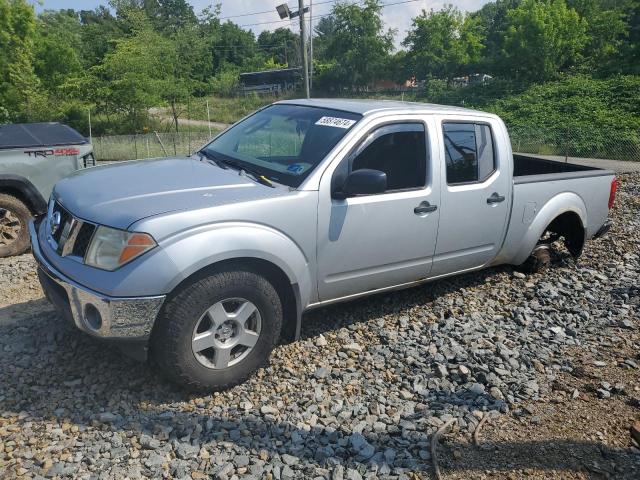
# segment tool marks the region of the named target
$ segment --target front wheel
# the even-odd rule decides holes
[[[193,390],[224,390],[243,382],[256,370],[267,363],[271,352],[279,340],[282,323],[282,307],[278,293],[268,280],[258,274],[248,271],[217,272],[184,288],[165,305],[157,321],[151,340],[151,358],[171,380]]]

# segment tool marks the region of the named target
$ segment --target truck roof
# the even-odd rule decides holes
[[[48,122],[44,123],[33,123],[0,125],[0,149],[28,148],[46,146],[74,145],[87,144],[88,140],[78,132],[69,126],[56,122]]]
[[[449,113],[453,112],[469,114],[481,114],[492,115],[475,110],[459,107],[425,103],[388,100],[356,99],[327,99],[294,99],[275,102],[281,104],[291,104],[339,110],[364,115],[382,111],[392,112],[433,113]]]

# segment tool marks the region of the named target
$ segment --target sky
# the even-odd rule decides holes
[[[235,23],[253,31],[257,35],[264,30],[272,30],[284,26],[288,26],[295,31],[299,30],[298,19],[280,21],[275,6],[285,2],[285,0],[187,0],[198,14],[205,7],[221,3],[221,18],[227,18]],[[490,0],[446,0],[442,1],[424,0],[381,0],[382,4],[399,3],[382,9],[382,17],[387,28],[396,29],[395,45],[399,46],[411,24],[411,19],[417,15],[423,10],[440,9],[447,4],[452,4],[465,11],[475,11]],[[86,0],[82,1],[62,0],[29,0],[35,5],[37,10],[50,9],[73,8],[77,10],[86,9],[92,9],[99,5],[107,5],[107,0]],[[329,13],[335,2],[330,0],[314,0],[315,5],[312,11],[315,25],[321,16]],[[298,0],[288,0],[291,10],[297,10]],[[266,12],[253,15],[247,15],[255,12]],[[305,4],[309,5],[309,0],[305,0]]]

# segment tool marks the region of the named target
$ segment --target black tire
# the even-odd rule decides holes
[[[280,298],[276,290],[264,277],[249,271],[227,271],[213,274],[184,287],[174,296],[168,299],[157,320],[150,342],[150,358],[170,380],[190,390],[201,391],[218,391],[228,389],[245,381],[257,370],[268,363],[271,352],[279,341],[283,316]],[[245,358],[238,363],[223,369],[208,368],[198,361],[192,349],[192,336],[197,324],[205,311],[218,302],[231,298],[240,298],[248,300],[256,306],[261,318],[261,330],[257,341]]]
[[[517,267],[519,271],[530,274],[544,272],[551,264],[551,252],[549,248],[538,248],[529,256],[525,262]]]
[[[28,250],[30,244],[28,228],[28,223],[32,217],[30,210],[24,203],[12,195],[0,194],[0,258],[21,254]]]

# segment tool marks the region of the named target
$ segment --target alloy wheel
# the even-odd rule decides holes
[[[251,301],[241,298],[229,298],[216,303],[205,311],[197,322],[192,335],[192,350],[196,359],[205,367],[213,369],[222,369],[230,367],[242,361],[253,349],[259,339],[262,323],[259,310]]]
[[[18,240],[22,227],[22,223],[16,214],[7,209],[0,208],[0,246],[9,246]]]

